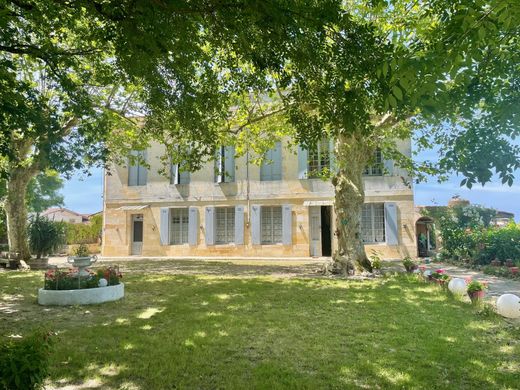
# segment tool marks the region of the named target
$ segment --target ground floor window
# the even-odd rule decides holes
[[[188,208],[172,208],[171,211],[171,220],[170,239],[170,243],[174,245],[177,244],[183,244],[188,243],[188,223],[189,219],[188,214]]]
[[[365,243],[380,243],[385,242],[385,228],[384,205],[383,203],[373,203],[369,204],[364,204],[362,209],[361,222],[361,229],[362,241]]]
[[[274,244],[282,242],[282,206],[262,206],[261,211],[261,240],[262,244]]]
[[[234,242],[235,226],[235,207],[216,207],[216,237],[215,244],[226,244]]]

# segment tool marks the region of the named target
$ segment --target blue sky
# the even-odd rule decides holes
[[[520,222],[520,183],[516,183],[511,187],[501,185],[499,181],[486,184],[484,187],[476,186],[470,190],[459,186],[461,179],[454,177],[447,182],[439,184],[434,180],[414,186],[415,200],[416,205],[446,205],[448,200],[454,195],[459,195],[475,204],[479,204],[501,210],[515,213],[515,219]],[[65,207],[81,213],[93,213],[102,210],[102,169],[96,169],[91,172],[92,176],[86,177],[76,176],[66,182],[62,192],[65,198]]]

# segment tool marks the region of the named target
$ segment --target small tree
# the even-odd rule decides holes
[[[39,259],[50,254],[55,253],[59,250],[61,246],[65,244],[65,234],[64,227],[62,223],[50,221],[47,218],[38,215],[30,222],[29,231],[29,244],[31,251],[35,254],[37,259]]]

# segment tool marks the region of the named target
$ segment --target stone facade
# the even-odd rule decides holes
[[[215,172],[214,163],[210,162],[200,171],[190,173],[190,184],[170,184],[170,180],[157,172],[162,166],[159,158],[165,149],[159,144],[151,145],[146,154],[150,168],[146,174],[146,185],[129,185],[129,167],[117,166],[105,175],[104,196],[104,222],[102,256],[126,256],[139,253],[143,256],[189,257],[193,256],[256,257],[307,257],[311,255],[311,244],[318,245],[320,250],[313,253],[333,252],[336,245],[334,237],[335,217],[332,205],[334,196],[333,185],[320,179],[299,179],[301,168],[297,150],[288,149],[287,142],[283,142],[281,164],[282,180],[260,181],[260,167],[252,164],[247,165],[245,156],[234,159],[234,181],[227,183],[214,183]],[[365,181],[366,203],[394,204],[397,208],[395,226],[398,242],[394,246],[385,242],[366,244],[367,254],[376,249],[384,258],[394,258],[406,255],[416,256],[413,190],[404,184],[406,173],[398,168],[392,168],[389,175],[379,176],[366,176]],[[228,243],[213,245],[206,230],[213,225],[207,220],[208,208],[241,206],[240,212],[243,218],[243,244]],[[260,206],[284,206],[284,235],[289,234],[288,241],[272,244],[253,243],[258,221],[252,214]],[[165,232],[164,215],[168,215],[168,230],[172,227],[170,214],[160,215],[174,208],[188,208],[196,219],[190,218],[190,242],[174,245],[168,242],[169,233]],[[323,244],[329,237],[320,233],[317,241],[311,242],[311,233],[316,238],[316,225],[319,229],[330,211],[330,245]],[[315,226],[311,232],[310,210],[312,206],[323,215],[313,222]],[[404,153],[411,154],[410,142],[401,142],[400,147]],[[134,242],[137,235],[142,238],[142,244]]]

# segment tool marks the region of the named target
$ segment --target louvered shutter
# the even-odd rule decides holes
[[[308,150],[300,146],[298,146],[298,178],[301,179],[307,179],[308,173]]]
[[[199,222],[198,207],[189,207],[188,222],[188,241],[189,245],[194,246],[198,245],[198,238]]]
[[[168,208],[161,208],[160,211],[160,237],[161,245],[169,245],[170,243],[170,220],[171,222],[170,213],[170,209]]]
[[[285,245],[292,245],[292,205],[287,205],[287,204],[282,206],[282,243]]]
[[[205,209],[205,241],[206,245],[214,245],[215,243],[215,207],[211,206],[207,206]]]
[[[235,238],[234,240],[236,245],[243,245],[244,243],[244,206],[242,205],[237,205],[239,206],[235,206]]]
[[[260,216],[261,210],[261,205],[251,205],[251,215],[250,219],[251,227],[251,241],[253,245],[261,245],[261,220]]]
[[[385,227],[386,243],[389,245],[399,245],[398,225],[397,206],[395,202],[388,202],[384,204],[385,212]]]

